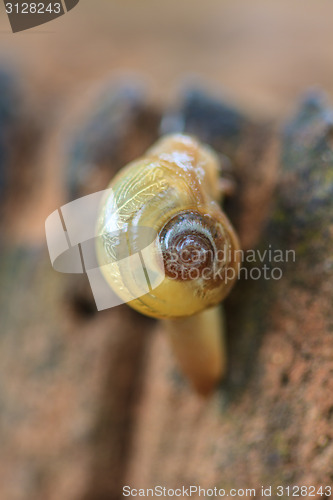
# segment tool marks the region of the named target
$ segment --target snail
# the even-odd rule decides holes
[[[101,203],[97,226],[97,258],[105,279],[114,292],[133,308],[143,314],[161,319],[164,323],[173,351],[181,370],[199,394],[209,394],[226,371],[226,355],[223,340],[223,318],[219,304],[228,294],[235,282],[239,265],[239,243],[236,233],[220,206],[224,192],[218,157],[214,151],[191,136],[175,134],[163,137],[140,158],[121,169],[111,182],[108,193]],[[151,284],[148,293],[139,292],[140,285],[131,282],[129,268],[117,262],[117,243],[112,236],[115,229],[130,232],[140,228],[150,228],[156,232],[157,237],[151,246],[154,250],[146,263],[145,273],[155,277],[154,271],[161,265],[163,269],[163,279]]]

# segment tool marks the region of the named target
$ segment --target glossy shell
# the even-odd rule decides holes
[[[222,195],[219,182],[220,173],[218,160],[214,152],[191,137],[182,135],[173,135],[162,138],[147,152],[145,156],[122,169],[109,185],[113,192],[104,199],[101,207],[97,230],[98,234],[97,252],[102,271],[109,284],[119,296],[137,310],[147,315],[162,318],[173,318],[191,315],[217,304],[227,295],[235,280],[239,263],[237,258],[238,240],[230,223],[220,207]],[[154,272],[162,267],[165,275],[157,287],[153,277],[149,293],[140,293],[140,283],[131,281],[131,265],[125,266],[117,262],[115,231],[129,232],[140,227],[154,229],[157,237],[151,248],[151,254],[144,262],[149,276],[155,276]]]

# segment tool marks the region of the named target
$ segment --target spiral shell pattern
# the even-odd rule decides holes
[[[151,228],[158,234],[159,247],[149,262],[152,269],[157,266],[157,261],[162,255],[165,277],[160,284],[134,300],[129,300],[128,290],[135,288],[125,270],[116,265],[102,267],[102,272],[113,290],[134,308],[147,315],[162,318],[175,318],[197,313],[220,302],[228,293],[235,281],[239,264],[237,251],[239,246],[237,237],[229,221],[220,206],[222,195],[219,185],[220,168],[217,156],[209,147],[201,144],[193,138],[185,135],[171,135],[163,138],[147,152],[145,156],[123,168],[110,184],[114,195],[104,200],[101,207],[98,225],[98,233],[102,235],[98,240],[97,254],[101,263],[107,258],[115,261],[115,246],[112,236],[116,230],[130,230],[139,226]]]

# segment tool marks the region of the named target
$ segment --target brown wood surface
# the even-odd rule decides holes
[[[10,35],[4,17],[0,21],[1,60],[8,59],[19,69],[23,97],[21,126],[14,149],[11,182],[1,223],[0,304],[0,498],[4,500],[117,500],[125,483],[135,488],[160,485],[172,488],[196,484],[202,487],[245,488],[294,484],[321,486],[333,482],[333,368],[332,263],[333,231],[331,131],[320,116],[313,122],[301,122],[290,132],[291,142],[278,131],[298,106],[299,93],[314,84],[320,84],[333,96],[332,78],[333,6],[306,1],[294,5],[261,1],[205,2],[183,5],[172,1],[156,7],[156,2],[109,2],[103,7],[81,0],[79,7],[50,26],[25,35]],[[265,246],[269,240],[282,248],[297,248],[296,265],[286,266],[280,282],[240,282],[226,303],[228,329],[229,371],[227,378],[210,401],[194,395],[179,375],[161,327],[124,306],[96,314],[84,280],[75,281],[52,270],[44,243],[44,219],[67,199],[63,181],[66,162],[66,140],[78,127],[101,82],[128,68],[150,77],[152,113],[142,129],[135,127],[124,141],[131,149],[124,155],[137,156],[153,138],[159,110],[168,106],[182,77],[195,72],[226,94],[261,125],[250,126],[232,159],[238,183],[235,197],[227,203],[227,211],[236,225],[244,248]],[[96,182],[105,185],[103,174]],[[279,127],[266,126],[266,119]],[[120,157],[111,168],[119,168]]]

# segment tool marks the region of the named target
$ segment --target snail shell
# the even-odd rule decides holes
[[[237,258],[238,240],[230,223],[220,207],[222,195],[219,180],[220,175],[218,157],[209,147],[201,144],[193,138],[185,135],[172,135],[160,139],[143,157],[123,168],[110,184],[113,194],[106,197],[101,206],[98,223],[97,255],[105,278],[114,291],[126,302],[141,313],[158,318],[174,318],[192,315],[217,304],[228,294],[235,280],[239,263]],[[116,243],[112,237],[115,230],[130,231],[139,227],[152,228],[158,236],[149,264],[150,271],[162,264],[164,268],[164,279],[148,293],[140,293],[137,283],[130,283],[130,271],[116,262]]]

